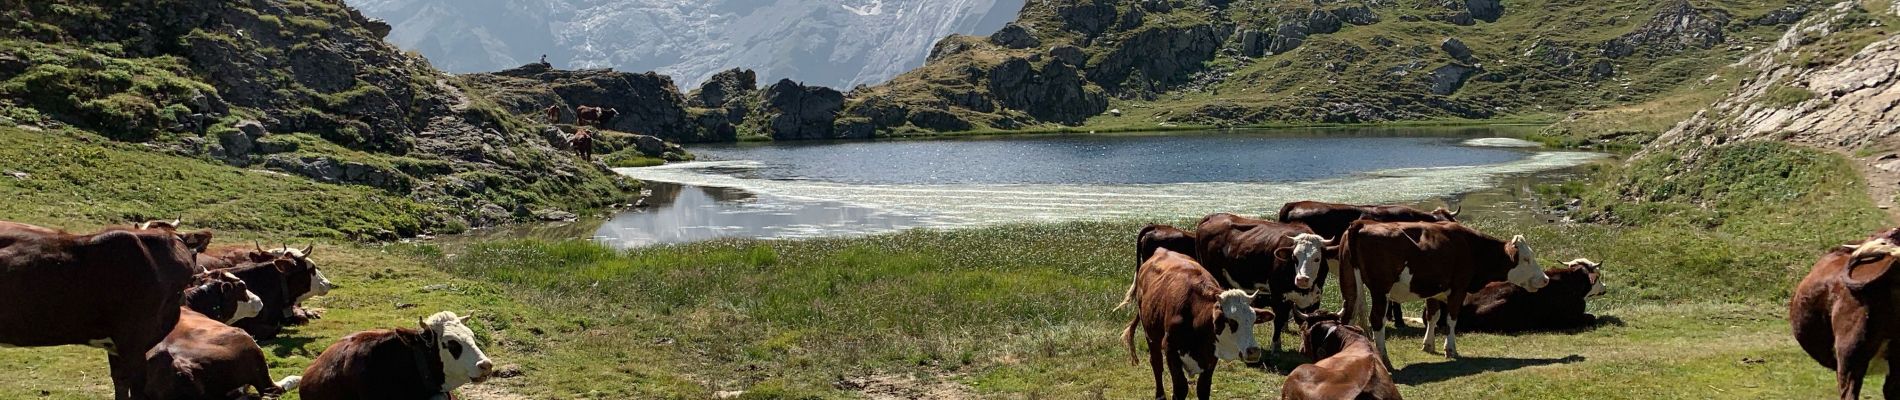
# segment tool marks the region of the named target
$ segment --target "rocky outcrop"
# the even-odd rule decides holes
[[[758,89],[756,72],[748,69],[733,68],[716,74],[687,96],[689,106],[707,108],[723,108],[733,101],[737,100],[742,102],[756,95]]]
[[[1119,13],[1117,1],[1109,0],[1065,0],[1068,4],[1059,5],[1055,7],[1056,14],[1065,25],[1066,30],[1076,32],[1091,37],[1102,34],[1118,22]]]
[[[1602,55],[1612,58],[1620,58],[1643,52],[1653,54],[1673,54],[1689,49],[1707,49],[1723,43],[1726,39],[1724,31],[1730,20],[1729,12],[1719,9],[1698,9],[1687,0],[1670,0],[1663,3],[1652,18],[1631,32],[1603,44]]]
[[[852,139],[869,137],[848,137],[837,133],[835,123],[844,105],[844,95],[833,89],[816,86],[808,86],[788,80],[783,80],[764,89],[760,111],[765,122],[766,133],[775,140]],[[850,132],[858,135],[863,132]]]
[[[1430,0],[1436,3],[1441,11],[1428,15],[1427,18],[1459,25],[1474,25],[1477,21],[1494,22],[1503,15],[1504,9],[1498,0]]]
[[[501,94],[499,101],[513,113],[534,115],[552,104],[565,110],[562,122],[574,123],[572,110],[580,106],[615,108],[619,116],[605,122],[604,129],[652,135],[673,141],[691,143],[735,140],[719,126],[702,126],[701,121],[694,121],[686,108],[686,98],[674,85],[670,77],[651,72],[641,73],[620,72],[609,69],[585,70],[562,70],[550,68],[543,64],[530,64],[525,66],[488,74],[469,74],[471,80],[491,92]]]
[[[1480,70],[1474,67],[1458,64],[1448,64],[1435,69],[1426,77],[1430,92],[1440,96],[1453,94],[1463,87],[1466,81]]]
[[[1023,111],[1041,120],[1071,125],[1079,124],[1087,118],[1104,112],[1107,108],[1107,98],[1100,90],[1089,87],[1075,67],[1057,60],[1048,60],[1039,68],[1034,67],[1030,61],[1020,58],[1011,58],[989,71],[989,90],[998,103],[1006,107]],[[912,121],[916,122],[918,111],[912,111]]]
[[[1088,73],[1088,80],[1119,96],[1134,97],[1152,96],[1174,84],[1187,81],[1190,74],[1203,68],[1205,61],[1211,60],[1221,45],[1222,37],[1214,27],[1202,25],[1189,27],[1173,27],[1146,29],[1133,33],[1107,53],[1096,58]]]
[[[1658,137],[1650,147],[1636,156],[1641,158],[1663,150],[1687,160],[1699,157],[1706,149],[1723,144],[1754,140],[1781,140],[1847,153],[1881,144],[1892,148],[1900,125],[1900,65],[1900,36],[1888,36],[1832,63],[1809,65],[1782,56],[1787,53],[1825,51],[1810,44],[1830,42],[1840,29],[1874,29],[1860,24],[1841,24],[1864,14],[1850,3],[1843,3],[1798,23],[1774,45],[1742,60],[1743,71],[1760,71],[1726,97]]]
[[[1016,49],[1024,49],[1040,46],[1042,42],[1038,39],[1033,31],[1020,25],[1013,23],[1008,23],[1001,29],[989,37],[989,41],[994,44],[1007,48]]]
[[[1440,47],[1446,54],[1459,61],[1469,63],[1471,62],[1472,50],[1461,41],[1456,38],[1447,38],[1441,42]]]
[[[1079,68],[1086,67],[1088,56],[1081,48],[1070,45],[1052,47],[1048,52],[1049,56],[1053,58]]]

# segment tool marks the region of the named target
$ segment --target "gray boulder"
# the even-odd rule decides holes
[[[1660,7],[1656,15],[1633,31],[1620,37],[1605,42],[1602,47],[1602,55],[1612,58],[1620,58],[1641,52],[1656,54],[1674,54],[1690,49],[1705,49],[1713,47],[1726,41],[1724,30],[1730,20],[1729,12],[1719,9],[1697,9],[1686,0],[1671,0]]]
[[[1081,48],[1070,45],[1064,45],[1051,48],[1048,53],[1050,57],[1079,68],[1086,66],[1088,56]]]
[[[842,93],[830,88],[818,86],[807,86],[787,79],[765,88],[760,111],[767,116],[767,129],[773,140],[802,140],[839,138],[835,133],[835,121],[843,107],[844,97]]]
[[[1479,70],[1473,67],[1457,64],[1447,64],[1432,71],[1427,77],[1431,93],[1438,95],[1450,95],[1462,88],[1466,81]]]
[[[989,37],[989,41],[994,44],[1008,48],[1017,49],[1022,49],[1041,46],[1041,41],[1037,38],[1035,33],[1027,28],[1012,22],[1007,24],[997,32],[993,34]]]
[[[749,69],[734,68],[730,70],[719,72],[687,96],[688,105],[693,107],[716,108],[723,108],[731,101],[747,97],[755,94],[757,90],[756,73]]]
[[[1456,38],[1447,38],[1441,42],[1440,48],[1453,58],[1467,63],[1471,62],[1472,51],[1463,42]]]

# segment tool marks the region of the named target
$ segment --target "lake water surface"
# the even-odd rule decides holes
[[[1490,139],[1520,133],[1492,128],[1409,128],[1405,129],[1311,129],[1207,133],[1149,133],[1085,135],[1021,135],[926,140],[814,143],[758,143],[693,147],[702,161],[616,171],[650,183],[649,207],[618,214],[595,229],[594,239],[623,247],[696,241],[722,237],[795,238],[876,233],[916,227],[954,227],[1001,223],[1134,218],[1173,220],[1223,211],[1257,215],[1274,213],[1286,201],[1306,199],[1362,203],[1409,202],[1438,198],[1455,201],[1455,195],[1493,187],[1503,179],[1571,167],[1599,158],[1599,154],[1497,146],[1517,141]]]

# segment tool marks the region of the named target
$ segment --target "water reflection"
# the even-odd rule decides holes
[[[735,188],[692,186],[653,182],[648,184],[651,191],[645,208],[624,212],[603,223],[594,234],[596,240],[620,247],[635,247],[655,244],[680,243],[730,237],[778,239],[875,233],[941,223],[938,219],[917,214],[871,208],[834,201],[813,201],[758,194]]]

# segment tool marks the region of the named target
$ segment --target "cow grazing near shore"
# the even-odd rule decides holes
[[[585,106],[580,106],[575,109],[577,120],[577,124],[582,126],[591,125],[598,127],[603,128],[619,115],[617,109],[612,108]]]
[[[1873,363],[1884,363],[1890,368],[1894,350],[1889,347],[1900,332],[1900,286],[1894,285],[1895,275],[1891,271],[1900,257],[1900,227],[1877,234],[1862,243],[1833,249],[1822,255],[1807,275],[1796,287],[1789,306],[1789,318],[1795,339],[1807,354],[1824,367],[1835,371],[1839,395],[1843,400],[1860,398],[1862,381]],[[1900,398],[1900,381],[1890,375],[1882,388],[1883,398]]]
[[[307,367],[303,375],[290,377],[278,382],[278,386],[300,391],[301,398],[311,400],[446,399],[454,389],[467,383],[484,381],[493,371],[493,362],[476,346],[474,333],[462,323],[466,319],[451,312],[441,312],[420,321],[418,329],[393,329],[358,332],[345,337],[329,347]]]
[[[106,349],[116,398],[121,399],[142,395],[146,380],[143,355],[166,336],[177,324],[183,291],[194,281],[195,248],[202,248],[212,239],[209,231],[186,233],[163,229],[112,229],[89,235],[75,235],[44,227],[0,221],[0,345],[19,347],[87,345]]]
[[[1550,280],[1548,285],[1535,293],[1508,282],[1491,282],[1479,291],[1469,295],[1458,315],[1460,328],[1467,331],[1505,333],[1572,329],[1590,326],[1596,322],[1596,317],[1586,312],[1586,299],[1603,295],[1607,289],[1601,281],[1601,264],[1586,259],[1577,259],[1566,263],[1565,267],[1544,270]],[[1445,304],[1437,300],[1428,300],[1428,313],[1442,316],[1437,323],[1442,323],[1451,315],[1437,313]]]
[[[165,339],[146,354],[147,382],[144,393],[148,399],[164,399],[243,398],[246,386],[253,388],[261,395],[274,396],[283,392],[270,380],[268,364],[262,350],[250,336],[241,329],[230,327],[226,323],[256,315],[262,308],[261,300],[247,290],[242,281],[227,272],[214,271],[200,276],[198,285],[186,290],[183,297],[190,306],[180,308],[179,322]]]
[[[1479,291],[1488,283],[1506,281],[1534,292],[1546,286],[1550,280],[1537,265],[1532,249],[1522,235],[1506,241],[1493,238],[1454,222],[1414,222],[1382,223],[1358,220],[1343,234],[1339,246],[1342,294],[1353,322],[1369,329],[1389,370],[1384,333],[1384,312],[1389,301],[1406,302],[1430,298],[1453,304],[1464,304],[1467,294]],[[1453,315],[1446,325],[1445,356],[1457,358],[1455,337],[1459,319]],[[1433,352],[1436,324],[1426,324],[1424,350]],[[1370,298],[1370,320],[1362,308],[1368,306],[1359,295],[1363,290]],[[1437,315],[1426,313],[1424,320],[1434,321]]]
[[[1298,201],[1285,203],[1277,215],[1282,223],[1303,223],[1327,241],[1336,241],[1353,221],[1368,220],[1380,222],[1456,222],[1461,210],[1450,210],[1440,207],[1429,212],[1410,207],[1394,205],[1357,205],[1311,201]],[[1397,303],[1388,308],[1388,319],[1398,326],[1405,326],[1401,308]],[[1333,272],[1337,272],[1337,262],[1331,266]]]
[[[1256,291],[1267,294],[1261,299],[1274,311],[1272,349],[1281,350],[1281,334],[1294,308],[1308,313],[1317,309],[1326,275],[1325,263],[1325,241],[1301,223],[1286,224],[1219,213],[1204,218],[1196,227],[1197,259],[1224,288]]]
[[[1300,365],[1287,375],[1281,390],[1282,400],[1320,400],[1343,399],[1391,400],[1402,399],[1390,373],[1371,340],[1362,329],[1340,321],[1338,316],[1330,313],[1300,316],[1302,340],[1301,353],[1314,362]]]
[[[570,147],[575,154],[587,161],[591,161],[591,158],[594,152],[595,141],[594,134],[585,128],[581,128],[567,140]]]
[[[1254,297],[1241,290],[1222,289],[1211,274],[1186,255],[1161,248],[1150,259],[1138,268],[1134,288],[1136,317],[1122,333],[1122,340],[1129,351],[1132,363],[1136,363],[1133,336],[1138,326],[1146,337],[1155,384],[1155,398],[1163,398],[1166,394],[1162,379],[1164,362],[1172,378],[1174,399],[1185,399],[1188,394],[1188,374],[1198,375],[1198,399],[1209,399],[1214,370],[1219,360],[1239,360],[1250,363],[1259,361],[1261,354],[1253,336],[1253,326],[1257,321],[1274,318],[1271,311],[1251,307]]]

